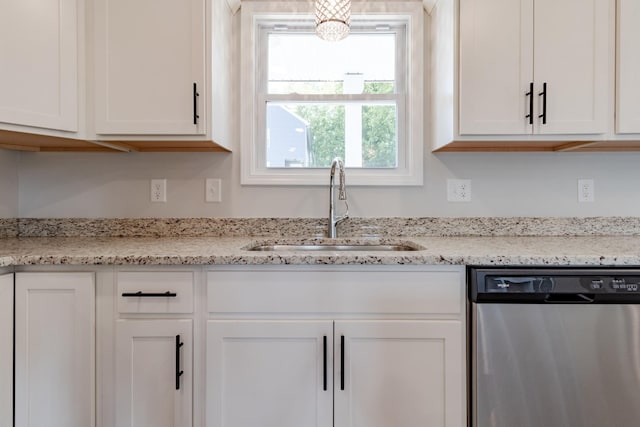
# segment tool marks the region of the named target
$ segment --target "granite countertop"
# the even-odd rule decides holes
[[[294,251],[272,252],[253,252],[245,249],[255,244],[300,243],[318,240],[264,237],[17,237],[0,239],[0,267],[16,265],[256,265],[308,264],[365,265],[497,265],[622,266],[640,265],[640,236],[533,236],[519,237],[507,236],[477,237],[449,236],[362,238],[336,239],[336,243],[368,242],[373,243],[413,243],[423,248],[417,251],[397,252],[358,251],[354,252],[308,252]]]
[[[326,231],[326,218],[64,218],[55,219],[19,218],[0,219],[0,267],[27,265],[273,265],[287,264],[396,265],[477,265],[640,266],[640,217],[508,217],[450,218],[425,217],[421,218],[349,218],[339,225],[340,239],[332,241],[321,237]],[[266,252],[248,251],[248,247],[260,244],[288,243],[292,244],[313,243],[319,241],[337,243],[400,243],[417,245],[421,250],[401,252],[358,251],[352,252],[324,251],[320,252],[298,251]]]

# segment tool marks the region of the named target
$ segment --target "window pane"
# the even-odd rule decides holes
[[[273,94],[347,94],[370,93],[395,93],[395,71],[396,61],[395,54],[396,42],[394,33],[352,33],[344,40],[337,42],[329,42],[321,40],[314,33],[270,33],[268,44],[268,93]],[[372,91],[372,85],[377,85],[377,91]],[[384,88],[384,92],[379,91]]]
[[[281,103],[269,102],[267,106],[267,120],[266,167],[329,167],[333,158],[337,156],[343,158],[347,167],[378,168],[397,168],[397,109],[395,103]]]

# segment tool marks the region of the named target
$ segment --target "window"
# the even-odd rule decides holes
[[[308,3],[242,2],[242,98],[241,134],[242,142],[242,184],[327,185],[327,169],[336,155],[346,162],[349,185],[422,185],[423,105],[423,36],[421,3],[398,3],[354,2],[352,9],[351,34],[340,42],[325,42],[315,35],[312,5]]]

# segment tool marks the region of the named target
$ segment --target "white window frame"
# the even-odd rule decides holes
[[[266,110],[266,97],[259,89],[267,70],[259,69],[256,56],[261,52],[259,23],[266,20],[288,20],[313,19],[313,4],[308,2],[243,1],[241,12],[241,137],[241,185],[327,185],[328,168],[267,168],[264,161],[266,139],[263,130],[265,113],[260,114],[259,108]],[[406,38],[406,48],[401,54],[405,57],[406,69],[396,78],[403,83],[404,91],[398,98],[398,164],[396,168],[347,168],[348,185],[377,186],[400,186],[423,185],[423,180],[424,64],[424,10],[421,2],[352,2],[352,21],[374,17],[382,19],[399,19],[407,21]],[[273,99],[275,95],[269,95],[268,99]]]

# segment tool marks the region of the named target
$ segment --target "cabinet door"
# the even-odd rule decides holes
[[[533,78],[533,0],[460,0],[460,60],[459,103],[460,107],[459,130],[460,135],[487,134],[524,134],[532,132],[532,126],[526,116],[531,113],[527,95]]]
[[[77,0],[4,0],[0,4],[0,122],[69,131],[78,131],[78,22],[77,18],[78,4]]]
[[[547,82],[546,109],[547,123],[543,125],[541,119],[535,120],[536,131],[542,134],[595,133],[606,133],[607,112],[610,104],[608,98],[612,81],[609,71],[610,66],[609,45],[612,35],[613,23],[612,0],[535,0],[535,28],[534,73],[536,84],[536,102],[542,115],[542,96],[537,95],[543,91],[543,84]]]
[[[333,399],[331,365],[333,325],[331,321],[297,321],[293,322],[241,321],[209,321],[207,329],[207,427],[331,427],[333,423],[332,403]],[[326,336],[326,351],[324,344]]]
[[[0,427],[13,427],[13,320],[13,274],[7,274],[5,275],[0,275],[0,415]]]
[[[636,0],[618,0],[618,47],[617,68],[618,76],[617,99],[617,133],[640,133],[640,55],[637,54],[640,50],[640,3]]]
[[[460,321],[379,321],[335,322],[335,427],[387,427],[392,426],[415,427],[462,427],[466,425],[465,362],[462,345],[463,333]]]
[[[116,327],[116,426],[121,427],[188,427],[192,425],[192,320],[118,320]]]
[[[95,282],[93,273],[17,273],[15,299],[15,427],[37,426],[58,427],[88,427],[94,425],[95,391],[94,371],[95,325],[94,303]]]
[[[104,134],[203,134],[205,130],[204,121],[206,116],[204,108],[206,98],[204,56],[204,29],[205,13],[204,0],[165,1],[149,0],[96,0],[95,21],[96,133]],[[201,118],[194,124],[195,109]],[[194,83],[200,96],[194,96]]]

